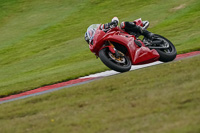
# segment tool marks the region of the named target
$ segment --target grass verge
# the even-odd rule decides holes
[[[162,64],[155,66],[125,73],[109,77],[83,85],[74,87],[47,94],[0,105],[0,122],[1,132],[13,132],[17,133],[30,132],[72,132],[70,133],[83,132],[91,133],[98,132],[112,133],[121,132],[126,133],[130,132],[151,133],[196,133],[200,132],[200,115],[199,117],[200,109],[200,81],[200,69],[197,68],[200,66],[200,56],[194,57],[174,62]]]
[[[96,60],[95,56],[89,51],[88,46],[84,40],[84,34],[88,26],[94,23],[106,23],[110,21],[113,16],[118,16],[121,21],[132,21],[140,17],[145,20],[149,20],[151,23],[150,31],[163,35],[174,43],[177,49],[178,53],[183,53],[196,50],[200,50],[199,40],[200,36],[200,19],[199,14],[200,4],[199,0],[178,0],[174,1],[170,0],[164,1],[150,0],[146,1],[136,0],[122,2],[119,0],[101,1],[97,0],[61,0],[57,1],[53,0],[31,0],[27,1],[23,0],[2,0],[0,3],[0,8],[3,12],[0,12],[0,68],[0,97],[2,97],[36,88],[42,86],[72,79],[109,69],[102,64],[100,60]]]

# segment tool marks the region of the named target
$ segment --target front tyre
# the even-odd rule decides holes
[[[117,57],[116,56],[116,55],[110,52],[108,48],[103,48],[101,51],[100,49],[99,56],[101,60],[105,65],[111,69],[112,69],[119,72],[125,72],[130,70],[131,68],[131,62],[129,58],[121,52],[119,51],[117,52],[121,55]]]
[[[176,58],[177,52],[175,47],[169,40],[164,37],[160,35],[155,34],[155,39],[154,37],[153,41],[160,40],[164,41],[163,42],[163,47],[167,45],[168,47],[168,49],[156,49],[160,56],[159,60],[163,62],[168,62],[174,60]]]

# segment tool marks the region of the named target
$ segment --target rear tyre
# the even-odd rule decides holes
[[[170,47],[167,49],[157,49],[155,50],[159,53],[160,57],[159,60],[163,62],[168,62],[174,60],[176,58],[177,52],[175,47],[169,40],[164,37],[160,35],[155,34],[155,39],[154,37],[153,41],[158,40],[162,40],[164,41],[164,45],[168,45]]]
[[[120,57],[116,57],[115,54],[111,53],[108,48],[103,48],[101,51],[100,49],[99,56],[101,60],[105,65],[111,69],[112,69],[119,72],[125,72],[130,70],[131,68],[131,62],[129,58],[125,55],[122,52],[118,51],[120,55]]]

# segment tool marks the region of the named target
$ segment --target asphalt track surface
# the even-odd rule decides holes
[[[106,77],[113,75],[119,74],[120,73],[112,70],[109,71],[102,72],[100,73],[94,74],[76,79],[60,83],[55,84],[42,87],[32,90],[18,94],[12,95],[2,98],[0,98],[0,104],[9,102],[34,96],[41,95],[47,93],[48,93],[62,89],[67,88],[71,88],[69,87],[85,84],[101,78]],[[200,51],[194,51],[196,52],[192,52],[184,54],[180,54],[176,57],[175,61],[186,58],[191,57],[198,55],[200,55]],[[138,65],[132,66],[131,71],[134,70],[140,69],[146,67],[152,66],[155,65],[162,64],[163,62],[158,61],[156,62],[155,62],[143,65]]]

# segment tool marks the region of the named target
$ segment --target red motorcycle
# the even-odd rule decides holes
[[[144,37],[141,41],[138,37],[140,37],[139,36],[135,34],[131,34],[126,32],[119,27],[118,26],[110,29],[106,31],[101,30],[101,25],[99,24],[94,24],[90,26],[89,26],[87,30],[87,34],[89,38],[89,47],[92,52],[98,57],[99,57],[104,64],[111,69],[112,69],[119,72],[125,72],[130,70],[131,69],[131,65],[139,65],[149,63],[156,61],[168,62],[174,60],[177,54],[176,50],[174,46],[169,40],[164,37],[160,35],[155,34],[155,35],[152,40]],[[149,21],[143,21],[140,19],[133,21],[138,25],[146,29],[147,29],[149,25]]]

